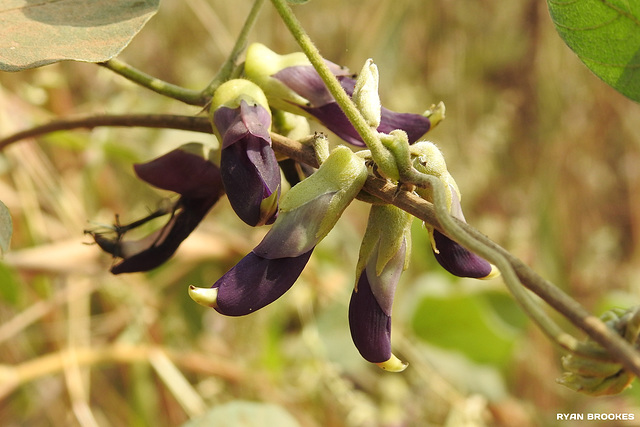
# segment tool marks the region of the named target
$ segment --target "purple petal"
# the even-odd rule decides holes
[[[435,243],[439,253],[434,253],[436,259],[442,267],[452,274],[460,277],[481,278],[487,277],[492,271],[492,266],[489,262],[465,248],[438,231],[434,230],[433,235]]]
[[[134,170],[139,178],[159,188],[175,192],[189,198],[205,198],[219,195],[223,188],[220,172],[217,166],[206,159],[202,157],[178,148],[158,158],[146,163],[134,165]]]
[[[391,316],[393,301],[397,285],[404,270],[407,244],[405,239],[397,252],[388,262],[379,276],[376,276],[376,259],[372,259],[367,265],[365,270],[369,282],[369,286],[373,293],[381,308],[386,315]]]
[[[381,108],[381,122],[377,129],[378,132],[389,134],[392,130],[400,129],[406,132],[410,144],[414,143],[429,131],[431,124],[430,119],[419,114],[407,113],[401,113],[395,112],[384,107]],[[342,87],[349,96],[353,96],[353,91],[355,87],[355,79],[344,77],[339,79]]]
[[[179,201],[182,206],[181,210],[173,215],[167,224],[162,228],[140,240],[119,242],[118,253],[112,253],[116,256],[123,257],[122,261],[111,268],[113,274],[147,271],[157,267],[171,258],[181,243],[188,237],[219,198],[218,196],[205,199],[189,199],[183,198]]]
[[[353,342],[363,358],[372,363],[381,363],[390,359],[391,355],[391,317],[384,312],[378,303],[372,291],[368,280],[366,271],[364,271],[358,280],[357,289],[352,292],[349,308],[349,323]]]
[[[222,180],[231,205],[238,216],[248,224],[254,226],[273,223],[277,214],[277,202],[266,209],[261,209],[262,202],[276,192],[278,198],[280,189],[280,171],[275,154],[272,149],[270,136],[268,131],[271,119],[268,111],[259,105],[249,106],[243,99],[239,108],[233,109],[222,107],[218,108],[214,114],[214,122],[223,139],[223,146],[221,157]]]
[[[360,146],[364,145],[360,136],[336,102],[331,97],[328,102],[303,106],[300,107],[320,122],[339,137],[345,141],[353,145]],[[430,120],[422,115],[409,113],[398,113],[382,107],[381,114],[381,122],[377,129],[380,132],[389,134],[394,129],[403,129],[407,134],[409,143],[413,143],[423,136],[430,128]],[[341,84],[347,93],[351,96],[355,85],[355,80],[350,78],[340,78]]]
[[[223,149],[241,140],[250,134],[267,142],[271,146],[271,141],[269,133],[269,128],[271,124],[271,117],[270,112],[260,105],[250,106],[246,101],[242,100],[239,107],[234,109],[226,107],[219,107],[214,114],[214,123],[223,138],[222,145]]]
[[[334,100],[332,102],[316,107],[301,106],[301,108],[346,142],[356,146],[365,146],[360,136],[339,106]]]
[[[317,236],[319,227],[329,208],[329,204],[335,193],[329,192],[317,197],[293,210],[280,212],[278,220],[265,236],[258,246],[254,248],[253,252],[264,258],[272,259],[290,257],[297,257],[315,247],[319,240]]]
[[[221,277],[211,288],[219,288],[217,299],[217,311],[227,316],[242,316],[253,312],[271,303],[288,291],[295,282],[306,265],[313,251],[311,250],[297,257],[293,258],[265,259],[251,252],[230,270]]]
[[[382,107],[380,124],[377,128],[378,132],[389,134],[392,130],[401,129],[407,133],[409,143],[412,144],[421,138],[426,133],[429,131],[431,124],[429,118],[418,114],[406,113],[400,113],[392,111]]]
[[[270,146],[261,139],[249,135],[243,141],[233,144],[221,151],[222,180],[230,203],[239,218],[249,225],[253,226],[274,223],[277,213],[277,204],[272,210],[262,211],[261,206],[263,200],[280,191],[280,171],[275,154]]]
[[[299,95],[308,100],[310,106],[321,106],[335,101],[333,97],[328,90],[325,84],[313,66],[309,65],[301,65],[284,68],[271,76],[280,81]],[[342,76],[351,75],[348,70],[328,61],[324,61],[329,67],[333,74],[337,76]]]

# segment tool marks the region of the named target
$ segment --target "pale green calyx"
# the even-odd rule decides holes
[[[364,160],[356,155],[348,148],[344,146],[337,146],[318,170],[310,177],[299,183],[290,190],[281,201],[280,208],[282,213],[293,210],[317,197],[321,194],[333,193],[326,213],[316,233],[316,238],[323,238],[333,227],[344,209],[355,197],[363,186],[368,174]]]
[[[293,187],[282,200],[280,207],[283,212],[294,209],[318,196],[321,189],[321,193],[342,193],[346,196],[355,196],[366,180],[367,172],[364,159],[357,156],[346,146],[338,146],[331,152],[329,156],[319,169],[312,176]],[[356,191],[353,187],[358,187]]]
[[[386,149],[376,153],[372,152],[372,156],[378,168],[379,173],[386,178],[396,182],[400,181],[400,173],[398,167],[398,160],[405,158],[409,159],[409,146],[407,134],[401,130],[395,130],[387,134],[382,133],[378,134],[382,145]]]
[[[289,102],[295,105],[305,105],[309,101],[297,94],[280,81],[271,77],[278,72],[286,68],[296,66],[311,66],[311,64],[303,52],[297,52],[284,55],[280,55],[274,52],[264,45],[259,43],[253,43],[247,48],[244,70],[246,77],[264,89],[275,102],[273,105],[277,108],[282,108],[276,103],[281,102]]]
[[[405,247],[405,256],[403,270],[407,269],[410,256],[411,242],[411,225],[414,217],[402,210],[392,205],[372,205],[369,216],[366,230],[362,242],[358,262],[356,268],[356,283],[362,272],[373,256],[375,256],[375,270],[376,276],[380,276],[387,265],[399,251],[404,243]]]
[[[355,87],[353,92],[352,99],[368,125],[375,129],[380,125],[381,117],[381,105],[378,88],[379,84],[379,77],[378,70],[372,59],[367,59],[356,81]]]
[[[269,104],[265,95],[261,88],[250,80],[244,79],[233,79],[224,83],[217,88],[213,96],[211,103],[210,110],[212,115],[219,107],[225,107],[233,109],[238,108],[243,100],[250,106],[260,105],[268,111],[270,111]]]
[[[365,160],[357,156],[346,146],[337,146],[316,172],[290,189],[281,199],[279,215],[268,234],[254,250],[257,255],[269,259],[298,256],[312,249],[328,234],[340,217],[344,210],[360,191],[368,175]]]
[[[447,196],[447,207],[451,212],[453,196],[454,191],[459,201],[461,198],[460,192],[454,179],[448,171],[444,157],[438,147],[430,141],[419,141],[410,146],[410,151],[415,169],[422,173],[433,176],[439,179],[444,185]],[[426,200],[433,201],[432,192],[430,188],[417,188],[416,192]]]

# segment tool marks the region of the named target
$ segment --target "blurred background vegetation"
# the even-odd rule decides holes
[[[636,421],[619,425],[638,425],[640,397],[637,387],[615,397],[593,398],[577,394],[554,383],[561,373],[559,354],[519,310],[499,280],[482,282],[452,277],[436,266],[425,231],[416,220],[412,264],[402,279],[395,302],[392,337],[396,354],[411,364],[403,374],[389,374],[362,360],[349,339],[347,308],[361,236],[366,225],[367,205],[356,202],[316,251],[298,283],[282,299],[249,317],[227,318],[193,303],[187,295],[187,285],[208,286],[258,243],[266,229],[251,229],[236,218],[226,202],[220,202],[169,263],[151,273],[113,276],[107,271],[112,260],[87,242],[82,230],[113,222],[115,212],[127,223],[144,215],[165,195],[134,179],[131,163],[148,160],[188,141],[208,141],[210,136],[165,130],[102,128],[91,131],[62,132],[12,145],[0,155],[0,197],[11,210],[15,227],[12,250],[0,265],[0,420],[2,426],[179,426],[192,420],[190,425],[262,425],[238,422],[238,408],[265,419],[269,412],[281,425],[320,426],[576,426],[582,424],[556,421],[556,413],[634,413]],[[439,100],[447,105],[447,119],[428,135],[442,148],[462,193],[467,220],[597,314],[611,307],[640,304],[640,157],[639,106],[608,87],[589,72],[556,34],[543,1],[366,0],[362,1],[316,0],[294,9],[326,58],[356,70],[371,56],[380,68],[382,103],[397,111],[420,112]],[[134,85],[94,64],[61,63],[29,71],[0,75],[0,134],[5,135],[57,118],[100,113],[199,113],[198,109],[169,100]],[[157,77],[194,89],[205,87],[227,55],[250,7],[250,1],[164,0],[158,13],[119,58]],[[251,38],[281,53],[299,50],[268,3]],[[195,422],[213,407],[209,421]],[[241,405],[243,401],[262,402],[265,406]]]

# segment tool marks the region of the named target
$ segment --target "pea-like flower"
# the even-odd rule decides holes
[[[315,247],[331,230],[345,209],[361,189],[367,177],[367,170],[364,160],[353,153],[347,147],[341,146],[333,150],[327,159],[314,174],[294,186],[283,196],[278,217],[272,227],[257,247],[226,273],[209,289],[190,286],[189,294],[199,304],[211,307],[224,315],[237,316],[249,314],[273,302],[291,288],[306,265]]]
[[[245,63],[245,73],[247,78],[258,84],[264,91],[271,105],[276,108],[313,118],[320,122],[346,142],[359,146],[364,145],[360,136],[342,111],[316,71],[302,52],[293,53],[286,55],[279,55],[258,42],[248,47]],[[433,126],[429,116],[435,112],[428,110],[424,115],[394,112],[383,107],[381,111],[381,119],[377,129],[380,133],[389,133],[396,129],[402,129],[407,133],[410,143],[415,142]],[[349,96],[353,95],[356,82],[349,70],[325,60],[330,69]],[[444,105],[439,105],[434,116],[439,120],[443,117]]]
[[[223,183],[231,205],[238,217],[251,226],[255,226],[273,223],[277,215],[280,190],[280,169],[271,145],[270,131],[271,125],[271,114],[267,100],[261,89],[252,82],[242,79],[235,79],[224,83],[217,89],[212,100],[210,116],[214,129],[222,145],[220,164]]]
[[[449,272],[457,276],[484,279],[493,278],[499,274],[498,270],[491,264],[483,258],[470,251],[432,227],[427,226],[429,231],[434,255],[439,264]],[[411,146],[411,152],[414,157],[414,167],[420,172],[437,177],[443,184],[447,197],[447,206],[452,216],[462,221],[466,222],[460,203],[460,192],[455,181],[447,169],[444,157],[435,144],[427,141],[420,141]],[[433,196],[430,188],[417,188],[416,192],[426,200],[433,201]]]
[[[391,352],[391,316],[394,294],[402,272],[407,268],[411,244],[411,224],[414,217],[392,205],[372,205],[367,226],[361,247],[356,272],[356,284],[352,293],[349,308],[349,323],[353,341],[362,356],[368,361],[376,364],[383,369],[398,372],[404,370],[407,366]]]
[[[197,226],[207,213],[224,193],[220,170],[204,153],[203,145],[196,143],[189,143],[147,163],[134,165],[134,169],[139,178],[154,186],[180,194],[180,198],[170,206],[163,207],[144,218],[128,225],[115,224],[114,229],[116,233],[115,238],[109,238],[99,232],[88,232],[103,250],[122,260],[110,268],[113,274],[147,271],[159,266],[170,258],[181,244]],[[166,214],[171,214],[169,221],[160,229],[139,240],[122,240],[126,232],[152,219]]]

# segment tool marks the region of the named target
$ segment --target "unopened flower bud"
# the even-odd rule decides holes
[[[368,59],[362,69],[356,80],[356,82],[352,97],[353,101],[368,124],[375,129],[380,125],[381,117],[381,104],[378,91],[379,79],[378,70],[372,59]]]

